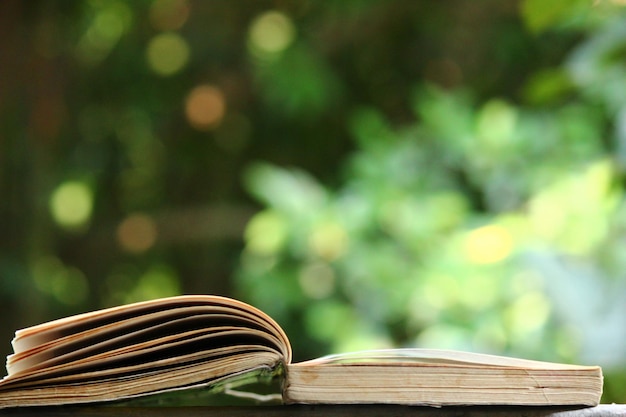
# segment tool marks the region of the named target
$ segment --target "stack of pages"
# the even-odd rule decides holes
[[[7,375],[0,383],[0,407],[51,405],[119,400],[171,391],[203,387],[214,391],[259,380],[282,379],[284,403],[335,404],[378,403],[443,406],[451,405],[597,405],[602,394],[602,373],[600,367],[559,364],[463,352],[419,349],[403,349],[363,352],[330,356],[293,364],[290,343],[285,333],[273,319],[254,307],[236,300],[217,296],[197,295],[166,298],[96,311],[58,320],[17,331],[13,343],[14,353],[7,358]]]

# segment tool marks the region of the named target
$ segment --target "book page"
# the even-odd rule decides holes
[[[414,348],[406,348],[402,349],[393,349],[371,350],[330,355],[296,364],[292,366],[317,366],[325,364],[373,364],[418,363],[442,365],[496,367],[503,367],[525,369],[574,369],[587,368],[584,366],[555,363],[477,353],[449,350]]]
[[[440,406],[445,405],[597,405],[602,393],[602,372],[598,366],[579,366],[457,351],[424,349],[399,349],[366,351],[328,356],[287,366],[287,381],[283,394],[286,403],[324,404],[381,403]]]
[[[218,357],[213,360],[194,362],[184,366],[175,366],[153,370],[152,372],[130,373],[125,376],[102,378],[97,374],[85,375],[81,381],[68,377],[34,388],[26,388],[3,391],[0,397],[0,409],[7,407],[98,402],[134,398],[140,396],[204,387],[212,391],[220,391],[224,388],[274,378],[281,369],[274,367],[276,353],[249,352],[226,357]]]
[[[242,302],[221,297],[200,295],[174,297],[107,309],[57,320],[17,331],[14,341],[14,354],[7,358],[8,375],[0,381],[0,407],[89,402],[125,398],[199,386],[214,386],[220,380],[232,387],[233,378],[247,374],[252,380],[260,373],[271,377],[281,375],[285,364],[291,360],[291,347],[284,332],[274,320],[259,310]]]
[[[116,325],[126,319],[141,320],[139,317],[153,313],[197,306],[220,306],[232,309],[231,312],[235,315],[251,317],[281,341],[286,363],[291,360],[291,347],[286,334],[274,320],[262,311],[245,303],[225,297],[209,295],[185,295],[142,302],[85,313],[52,321],[16,331],[12,344],[15,354],[40,346],[71,335],[112,324]]]
[[[100,353],[113,351],[123,348],[127,350],[138,350],[142,348],[142,344],[151,343],[161,344],[177,338],[187,338],[190,332],[207,333],[220,328],[249,329],[255,332],[260,338],[267,337],[268,343],[279,348],[282,342],[262,328],[254,316],[221,306],[195,306],[152,313],[105,325],[66,336],[11,355],[7,359],[7,372],[12,376],[25,372],[31,372],[42,367],[48,367],[58,364],[72,362],[82,358],[92,358]]]

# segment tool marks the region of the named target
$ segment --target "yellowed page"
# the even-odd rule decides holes
[[[453,365],[474,365],[496,367],[505,367],[527,369],[579,369],[587,367],[584,366],[540,361],[509,357],[461,351],[450,350],[415,348],[407,348],[403,349],[392,349],[370,350],[330,355],[293,365],[302,366],[316,366],[324,364],[377,363],[384,364],[391,364],[395,362],[420,363],[428,363],[442,365],[448,364]],[[597,368],[592,366],[587,368]]]

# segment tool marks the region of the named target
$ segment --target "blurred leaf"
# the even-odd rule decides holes
[[[561,68],[552,68],[539,71],[533,74],[524,87],[523,92],[524,99],[532,105],[542,105],[554,103],[565,98],[569,94],[573,93],[574,87],[568,73]]]
[[[392,141],[396,139],[388,122],[381,113],[374,109],[370,108],[360,108],[353,112],[350,122],[350,126],[353,136],[362,149],[367,149],[374,154],[388,148],[388,141]]]
[[[321,340],[329,342],[334,342],[340,339],[348,339],[354,335],[355,328],[354,324],[358,317],[352,309],[344,303],[330,300],[314,304],[307,310],[305,320],[308,332]]]
[[[417,89],[414,98],[414,109],[416,113],[420,118],[423,124],[433,132],[436,132],[440,140],[444,140],[446,145],[449,146],[451,154],[464,150],[470,140],[469,133],[473,124],[473,111],[468,95],[462,92],[448,92],[433,86]]]
[[[609,215],[616,207],[619,198],[612,190],[611,186],[614,174],[612,165],[607,161],[600,160],[591,165],[583,172],[564,177],[533,197],[530,202],[529,220],[536,234],[561,250],[573,254],[584,255],[595,249],[607,236],[609,231],[607,222]]]
[[[580,10],[583,6],[587,8],[591,6],[591,2],[584,0],[523,0],[521,4],[521,13],[525,23],[530,30],[536,33],[541,32],[551,27],[556,26],[561,23],[567,18],[571,17],[573,12]]]
[[[490,150],[494,153],[503,148],[506,148],[510,142],[516,129],[518,113],[514,107],[502,100],[498,99],[492,99],[483,105],[477,116],[476,125],[476,133],[478,140],[483,146],[482,151],[486,151]]]
[[[324,113],[336,108],[342,97],[342,89],[341,84],[327,64],[307,48],[297,45],[288,50],[278,59],[258,63],[255,69],[258,83],[263,96],[272,112],[278,116],[282,114],[292,117],[296,116],[306,119],[314,119]]]
[[[250,221],[246,227],[245,236],[246,249],[256,254],[263,255],[271,255],[278,254],[282,249],[287,240],[288,226],[285,220],[278,212],[270,210],[266,210],[255,215]]]
[[[568,58],[565,66],[571,78],[583,95],[607,107],[610,115],[620,110],[626,103],[626,69],[623,64],[626,54],[626,26],[622,17],[611,20],[594,32],[574,49]]]
[[[266,203],[288,214],[300,215],[321,208],[327,199],[325,189],[310,176],[301,170],[288,170],[265,164],[259,163],[251,166],[245,173],[244,180],[250,192]]]

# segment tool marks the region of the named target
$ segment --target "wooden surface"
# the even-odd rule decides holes
[[[0,416],[9,416],[22,417],[26,416],[57,417],[79,416],[84,417],[183,417],[210,417],[214,416],[235,417],[285,417],[289,416],[300,417],[322,416],[327,417],[343,417],[347,416],[372,417],[376,416],[397,417],[419,416],[430,417],[536,417],[626,417],[626,405],[602,405],[591,408],[533,407],[445,407],[441,408],[373,405],[311,406],[300,405],[288,406],[211,407],[63,407],[10,409],[0,410]]]

